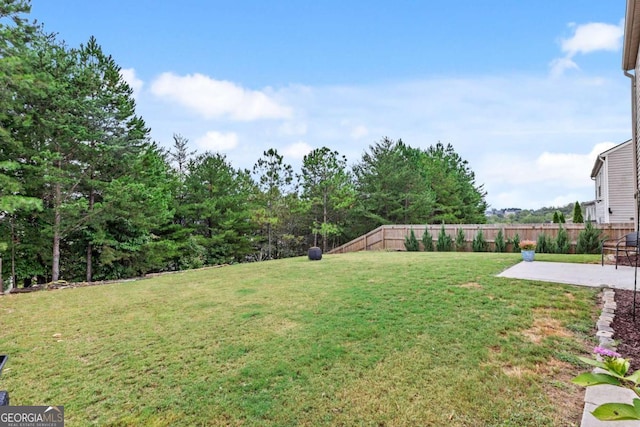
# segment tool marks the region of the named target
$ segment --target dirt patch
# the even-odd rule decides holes
[[[478,283],[474,282],[470,282],[460,285],[459,286],[463,288],[476,289],[483,289],[483,286]]]
[[[550,314],[552,311],[548,309],[536,309],[534,312],[534,321],[532,327],[526,330],[521,333],[534,343],[540,343],[545,338],[550,336],[565,337],[571,337],[572,333],[562,326],[559,320],[553,318]]]

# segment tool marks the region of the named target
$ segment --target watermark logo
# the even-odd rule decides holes
[[[64,406],[0,406],[0,427],[64,427]]]

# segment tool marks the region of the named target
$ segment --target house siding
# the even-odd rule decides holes
[[[633,222],[635,211],[633,163],[628,159],[632,159],[633,153],[633,148],[632,144],[628,144],[612,152],[607,158],[606,166],[607,172],[607,196],[608,203],[605,214],[608,223],[625,222]]]

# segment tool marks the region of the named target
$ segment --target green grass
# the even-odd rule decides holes
[[[213,425],[276,426],[359,425],[548,426],[577,424],[584,390],[569,384],[570,377],[585,368],[576,366],[576,355],[584,352],[594,324],[596,291],[591,289],[494,277],[501,271],[520,260],[520,254],[368,252],[323,257],[318,263],[299,258],[178,273],[135,282],[0,297],[0,312],[3,320],[0,349],[11,356],[0,379],[0,388],[9,390],[13,405],[64,405],[67,426],[104,425],[118,426]]]

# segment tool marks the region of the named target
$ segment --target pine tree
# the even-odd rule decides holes
[[[433,238],[428,228],[426,226],[425,228],[425,232],[423,233],[421,241],[422,241],[424,249],[426,252],[434,251]]]
[[[500,253],[505,252],[506,248],[506,244],[504,238],[504,234],[502,229],[501,228],[498,232],[494,242],[495,246],[495,252],[499,252]]]
[[[581,207],[578,201],[576,201],[574,206],[573,219],[573,223],[584,223],[584,220],[582,212]]]
[[[404,245],[406,250],[409,251],[415,252],[419,251],[419,242],[416,237],[413,228],[411,228],[410,233],[410,235],[405,237],[405,241]]]
[[[438,251],[444,252],[453,250],[453,239],[446,233],[444,224],[442,224],[438,237],[436,245]]]

